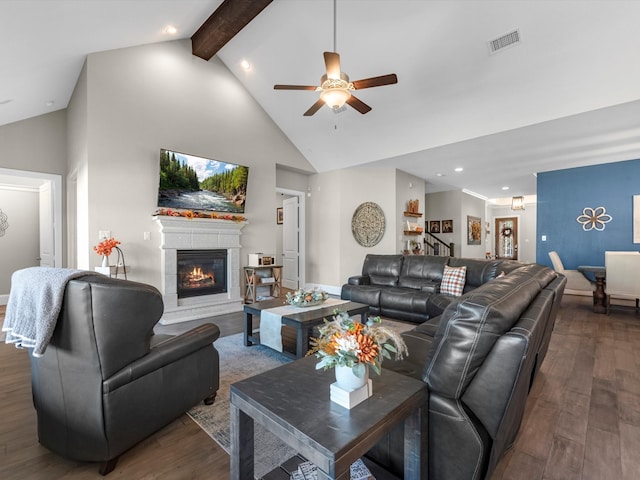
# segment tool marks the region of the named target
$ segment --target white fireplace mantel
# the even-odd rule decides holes
[[[241,311],[243,303],[240,284],[240,239],[242,228],[248,223],[226,220],[176,217],[166,216],[157,216],[153,219],[158,223],[161,234],[161,247],[162,290],[164,305],[164,313],[160,321],[161,324],[170,324],[228,313]],[[178,299],[177,290],[177,250],[199,250],[201,249],[227,249],[227,292],[218,294]]]

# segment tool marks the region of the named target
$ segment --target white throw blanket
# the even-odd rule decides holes
[[[6,310],[5,319],[2,331],[7,332],[5,343],[13,343],[19,348],[33,348],[33,356],[38,357],[43,355],[53,334],[61,307],[66,285],[69,280],[90,273],[86,271],[46,267],[31,267],[13,272],[11,281],[12,285]]]
[[[281,330],[282,324],[281,320],[283,315],[285,316],[306,311],[339,305],[348,302],[344,300],[330,298],[321,304],[313,307],[297,307],[290,305],[286,305],[270,309],[260,311],[260,344],[281,352],[283,351]]]

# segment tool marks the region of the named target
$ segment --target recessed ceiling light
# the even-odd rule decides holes
[[[455,170],[455,172],[462,172],[464,170],[463,167],[456,167]]]
[[[5,105],[13,101],[11,100],[13,99],[3,99],[5,100],[0,100],[0,105]]]
[[[502,190],[509,190],[509,187],[508,186],[504,186],[503,185]]]
[[[177,33],[177,29],[176,27],[172,25],[165,26],[164,33],[171,35],[175,35]]]
[[[56,103],[52,100],[48,101],[44,104],[48,107],[51,107]]]
[[[246,71],[250,71],[252,69],[252,65],[247,60],[243,59],[240,64],[242,68]]]
[[[436,176],[441,177],[446,176],[442,173],[438,172],[437,174],[436,172]]]

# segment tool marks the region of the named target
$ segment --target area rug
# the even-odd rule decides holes
[[[199,404],[187,412],[192,419],[230,455],[230,384],[277,367],[291,361],[279,353],[267,347],[259,345],[248,347],[243,346],[243,334],[237,334],[217,339],[214,344],[220,355],[220,385],[216,399],[213,405],[209,406]],[[256,478],[260,478],[297,453],[257,423],[254,432],[255,438],[254,445],[254,471]],[[384,319],[384,324],[399,332],[411,329],[414,325]]]

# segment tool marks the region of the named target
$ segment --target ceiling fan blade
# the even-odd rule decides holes
[[[396,84],[398,82],[396,74],[390,74],[386,75],[380,76],[354,81],[353,85],[356,90],[361,89],[380,86],[392,84]]]
[[[324,56],[327,74],[327,77],[333,79],[340,79],[340,72],[341,74],[340,65],[340,57],[338,53],[332,52],[324,52]]]
[[[303,115],[304,116],[311,116],[315,114],[325,103],[322,99],[318,99]]]
[[[278,85],[274,85],[274,89],[277,90],[311,90],[315,91],[318,87],[314,86],[294,85],[282,85],[276,84]]]
[[[362,114],[365,114],[369,112],[372,108],[360,100],[356,97],[352,95],[346,100],[346,103]]]

